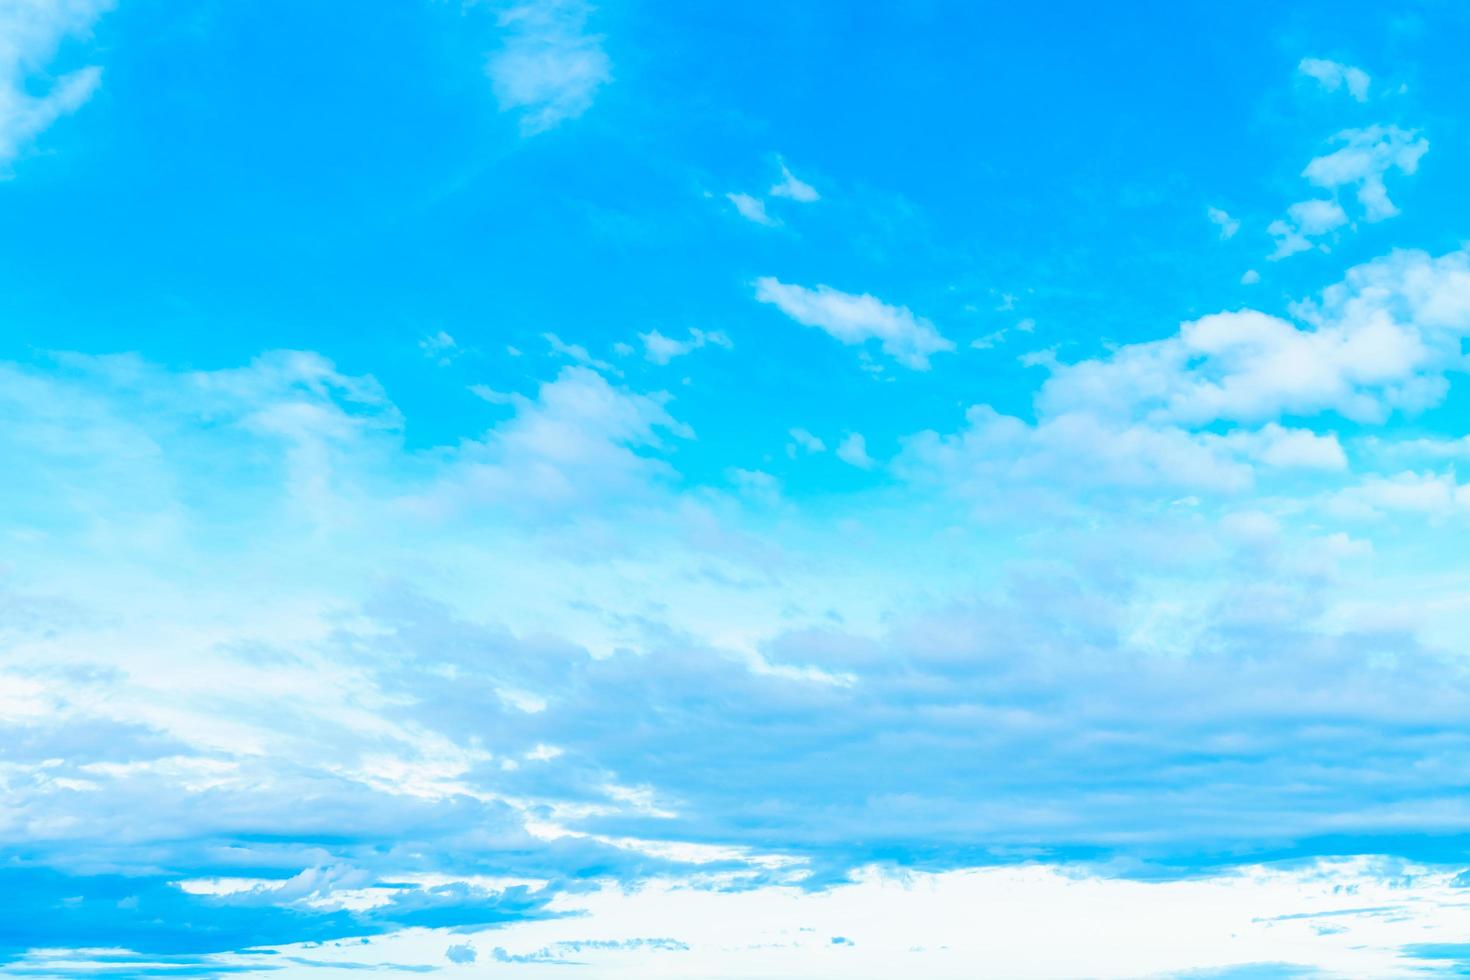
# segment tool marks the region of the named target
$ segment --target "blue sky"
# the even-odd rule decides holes
[[[972,976],[978,962],[995,975],[1422,975],[1464,969],[1470,618],[1467,345],[1470,332],[1470,114],[1462,87],[1466,10],[1428,1],[1353,12],[1328,4],[1134,5],[1126,18],[1098,5],[525,3],[415,2],[348,11],[324,5],[0,0],[0,842],[0,975],[316,975],[350,967],[538,977],[576,962],[585,976]]]

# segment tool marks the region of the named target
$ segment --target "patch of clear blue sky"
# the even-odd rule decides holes
[[[978,400],[1024,414],[1041,372],[1016,369],[1016,354],[1056,345],[1063,360],[1170,332],[1181,318],[1250,303],[1271,312],[1320,286],[1336,268],[1404,243],[1442,252],[1470,208],[1449,163],[1468,138],[1456,108],[1464,11],[1443,3],[1402,11],[1277,4],[1097,6],[604,3],[590,26],[604,35],[616,76],[584,118],[529,140],[497,109],[482,68],[497,33],[490,11],[447,3],[383,5],[369,13],[316,4],[142,3],[123,3],[69,59],[105,51],[106,84],[81,115],[59,122],[0,194],[13,235],[0,236],[0,302],[6,355],[33,349],[136,350],[168,365],[226,366],[273,346],[319,349],[351,373],[375,373],[406,413],[410,445],[433,445],[475,432],[501,414],[465,391],[473,381],[515,391],[546,375],[546,330],[603,356],[641,331],[725,330],[736,349],[706,352],[696,384],[680,386],[685,366],[627,365],[641,383],[669,388],[701,439],[676,447],[680,469],[697,480],[732,464],[758,467],[793,425],[834,437],[859,428],[877,450]],[[1333,254],[1267,264],[1263,224],[1305,193],[1299,171],[1335,130],[1393,121],[1428,132],[1434,147],[1417,178],[1392,188],[1404,215],[1349,236]],[[883,384],[849,369],[852,352],[752,301],[750,281],[762,275],[874,294],[929,318],[961,347],[926,375],[895,370]],[[820,207],[789,209],[777,230],[740,221],[724,203],[727,191],[762,192],[775,178],[777,153],[824,195]],[[1374,99],[1365,106],[1292,78],[1303,54],[1340,58],[1374,73]],[[444,329],[470,353],[445,370],[418,355],[418,339]],[[1037,330],[988,351],[966,351],[969,340],[1032,318]],[[834,464],[791,475],[798,490],[863,478]],[[1203,215],[1219,205],[1249,225],[1223,244]],[[1245,268],[1261,269],[1261,285],[1238,285]]]

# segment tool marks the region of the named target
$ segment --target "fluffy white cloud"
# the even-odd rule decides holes
[[[6,0],[0,4],[0,174],[32,140],[60,117],[71,113],[85,103],[100,83],[101,71],[96,65],[73,70],[56,78],[45,92],[37,94],[29,80],[51,60],[65,37],[85,34],[100,15],[112,7],[111,0]]]
[[[1283,413],[1308,415],[1330,410],[1355,420],[1380,421],[1393,409],[1414,411],[1435,403],[1445,392],[1445,371],[1460,367],[1460,341],[1470,334],[1470,254],[1459,250],[1437,258],[1406,250],[1355,268],[1317,301],[1297,306],[1298,324],[1251,310],[1210,315],[1184,324],[1175,336],[1159,341],[1123,346],[1105,358],[1059,366],[1043,387],[1037,403],[1050,416],[1080,409],[1112,417],[1195,425],[1216,421],[1265,421]]]
[[[1334,92],[1345,87],[1351,96],[1359,102],[1366,101],[1371,79],[1369,75],[1360,68],[1325,59],[1313,58],[1303,58],[1299,64],[1298,71],[1305,76],[1315,79],[1325,91]]]
[[[586,23],[592,7],[583,0],[536,0],[504,11],[498,16],[503,35],[502,46],[488,59],[487,70],[501,110],[519,112],[522,133],[528,135],[543,132],[584,113],[592,104],[598,89],[612,80],[611,61],[602,46],[602,37],[586,32]]]
[[[932,354],[954,350],[954,344],[939,333],[933,324],[904,307],[891,306],[868,294],[857,295],[842,292],[825,285],[810,288],[784,283],[772,277],[763,277],[755,282],[757,300],[775,306],[796,322],[822,330],[846,345],[859,345],[877,339],[883,352],[902,365],[915,370],[928,370]]]
[[[685,340],[677,340],[666,336],[655,330],[638,335],[643,345],[646,359],[653,363],[663,365],[674,359],[706,346],[715,346],[730,349],[733,345],[727,336],[721,331],[705,331],[693,327]]]

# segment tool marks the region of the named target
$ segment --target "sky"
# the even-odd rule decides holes
[[[1080,4],[413,0],[362,5],[197,0],[0,0],[0,977],[320,977],[355,969],[465,977],[1328,977],[1461,975],[1470,965],[1470,475],[1470,98],[1463,83],[1470,10],[1453,3]]]

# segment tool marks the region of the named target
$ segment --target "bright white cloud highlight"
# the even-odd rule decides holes
[[[502,111],[518,112],[523,135],[540,133],[583,114],[591,106],[598,89],[612,80],[611,61],[602,46],[602,37],[585,31],[591,7],[582,0],[536,0],[502,12],[498,19],[504,35],[501,48],[490,57],[486,68]]]
[[[821,284],[814,288],[784,283],[773,277],[763,277],[755,282],[757,300],[775,306],[796,322],[820,329],[846,345],[860,345],[875,339],[885,354],[912,370],[928,370],[932,354],[954,350],[955,344],[940,334],[933,324],[904,307],[892,306],[869,294],[849,294]]]

